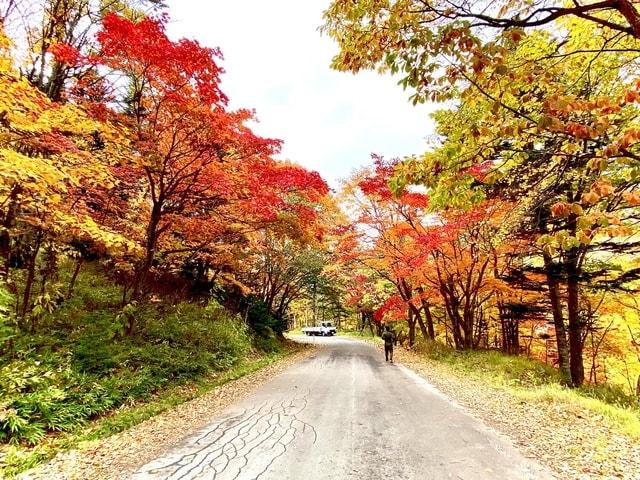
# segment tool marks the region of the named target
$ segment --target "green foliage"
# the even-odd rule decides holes
[[[62,431],[71,429],[101,406],[95,402],[88,401],[81,389],[89,387],[81,376],[72,371],[68,362],[58,356],[59,364],[51,365],[40,357],[34,357],[39,359],[16,360],[3,366],[0,371],[0,440],[23,441],[30,444],[36,444],[43,438],[47,431]],[[76,388],[66,388],[71,384]]]
[[[254,343],[255,347],[264,352],[270,353],[279,351],[281,348],[281,343],[272,331],[265,335],[254,336]]]
[[[79,278],[75,297],[51,312],[43,312],[42,325],[47,327],[46,334],[12,334],[12,348],[0,354],[0,442],[23,443],[36,446],[48,432],[72,431],[84,425],[87,421],[123,405],[149,399],[168,386],[202,378],[213,371],[227,371],[242,362],[255,347],[268,352],[277,352],[281,346],[267,324],[262,331],[268,336],[264,339],[254,339],[242,321],[214,301],[206,305],[184,302],[173,305],[163,303],[135,305],[134,312],[141,333],[127,338],[123,334],[117,290],[94,270],[90,270]],[[11,300],[8,295],[2,297],[0,289],[0,303]]]
[[[625,389],[620,386],[607,383],[596,385],[583,385],[579,390],[581,395],[601,401],[609,405],[625,408],[631,408],[640,409],[640,404],[637,397],[629,394]]]
[[[91,311],[102,308],[115,309],[119,307],[122,295],[121,290],[117,285],[105,278],[96,264],[85,264],[78,277],[73,294],[69,299],[65,300],[64,307],[68,312],[81,311]],[[70,280],[72,265],[70,264],[61,270],[60,274],[62,283],[68,284]]]
[[[265,303],[261,300],[255,297],[250,297],[250,304],[247,316],[248,323],[253,330],[260,335],[268,337],[274,333],[281,335],[287,330],[287,322],[283,319],[278,318],[273,315]]]
[[[150,320],[147,329],[146,336],[148,340],[164,343],[174,346],[190,347],[194,350],[214,353],[213,361],[217,363],[217,368],[226,368],[232,365],[240,358],[246,355],[250,349],[251,344],[247,329],[238,317],[230,317],[229,313],[218,303],[212,300],[203,309],[200,305],[185,303],[179,304],[174,311],[161,318],[157,316]]]
[[[0,352],[2,352],[4,345],[12,339],[15,333],[10,317],[12,298],[3,283],[0,283]]]
[[[218,374],[204,376],[189,382],[185,385],[175,384],[167,386],[157,393],[147,402],[139,402],[123,405],[117,409],[113,409],[110,414],[97,419],[85,428],[63,433],[55,438],[49,438],[46,443],[40,443],[34,447],[26,449],[20,445],[8,446],[6,450],[7,455],[3,458],[4,468],[4,473],[8,478],[33,467],[49,459],[61,449],[73,448],[82,442],[106,437],[127,429],[172,407],[202,395],[214,388],[241,377],[278,360],[294,350],[281,348],[278,352],[244,360],[230,369]]]

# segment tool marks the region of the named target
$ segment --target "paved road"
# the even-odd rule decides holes
[[[260,479],[264,480],[377,479],[509,479],[520,480],[553,478],[538,465],[522,456],[509,442],[450,402],[434,388],[404,367],[387,363],[371,345],[342,338],[313,338],[325,347],[312,357],[298,364],[260,388],[251,396],[226,411],[206,428],[197,432],[170,452],[143,467],[134,475],[134,479],[204,479],[231,480]]]

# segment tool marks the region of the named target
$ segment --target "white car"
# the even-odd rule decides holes
[[[305,335],[309,336],[313,335],[318,336],[334,336],[337,332],[335,326],[333,326],[331,322],[322,322],[320,326],[310,327],[303,328],[302,331]]]

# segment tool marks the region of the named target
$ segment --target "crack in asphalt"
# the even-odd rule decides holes
[[[258,406],[246,409],[238,414],[211,425],[187,442],[176,456],[171,454],[144,467],[134,475],[134,479],[157,478],[169,480],[238,480],[243,479],[257,480],[268,471],[275,462],[286,453],[293,442],[310,431],[313,445],[318,440],[316,428],[298,417],[307,408],[309,391],[305,394],[273,403],[265,402]],[[252,473],[247,470],[248,466],[252,466]]]

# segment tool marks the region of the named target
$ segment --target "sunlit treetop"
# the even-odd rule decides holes
[[[83,199],[76,196],[75,192],[97,185],[112,186],[115,180],[109,169],[127,151],[127,140],[112,125],[91,119],[83,109],[75,105],[53,102],[43,93],[35,88],[15,70],[9,53],[10,43],[0,30],[0,205],[21,204],[19,220],[71,240],[76,239],[90,240],[102,248],[111,251],[132,251],[136,248],[126,238],[98,225],[88,216]]]
[[[334,68],[355,72],[364,69],[380,69],[402,74],[402,84],[415,90],[414,103],[429,100],[443,100],[456,94],[456,84],[461,81],[467,81],[493,64],[499,64],[508,49],[520,40],[526,31],[536,28],[555,30],[561,38],[564,30],[558,23],[580,19],[588,23],[591,33],[595,30],[605,38],[627,37],[633,40],[640,38],[640,16],[634,2],[628,0],[578,1],[569,3],[553,0],[543,0],[532,2],[517,0],[504,0],[496,2],[480,2],[464,0],[401,0],[397,1],[379,0],[335,0],[326,11],[323,30],[338,42],[340,49],[333,62]]]

